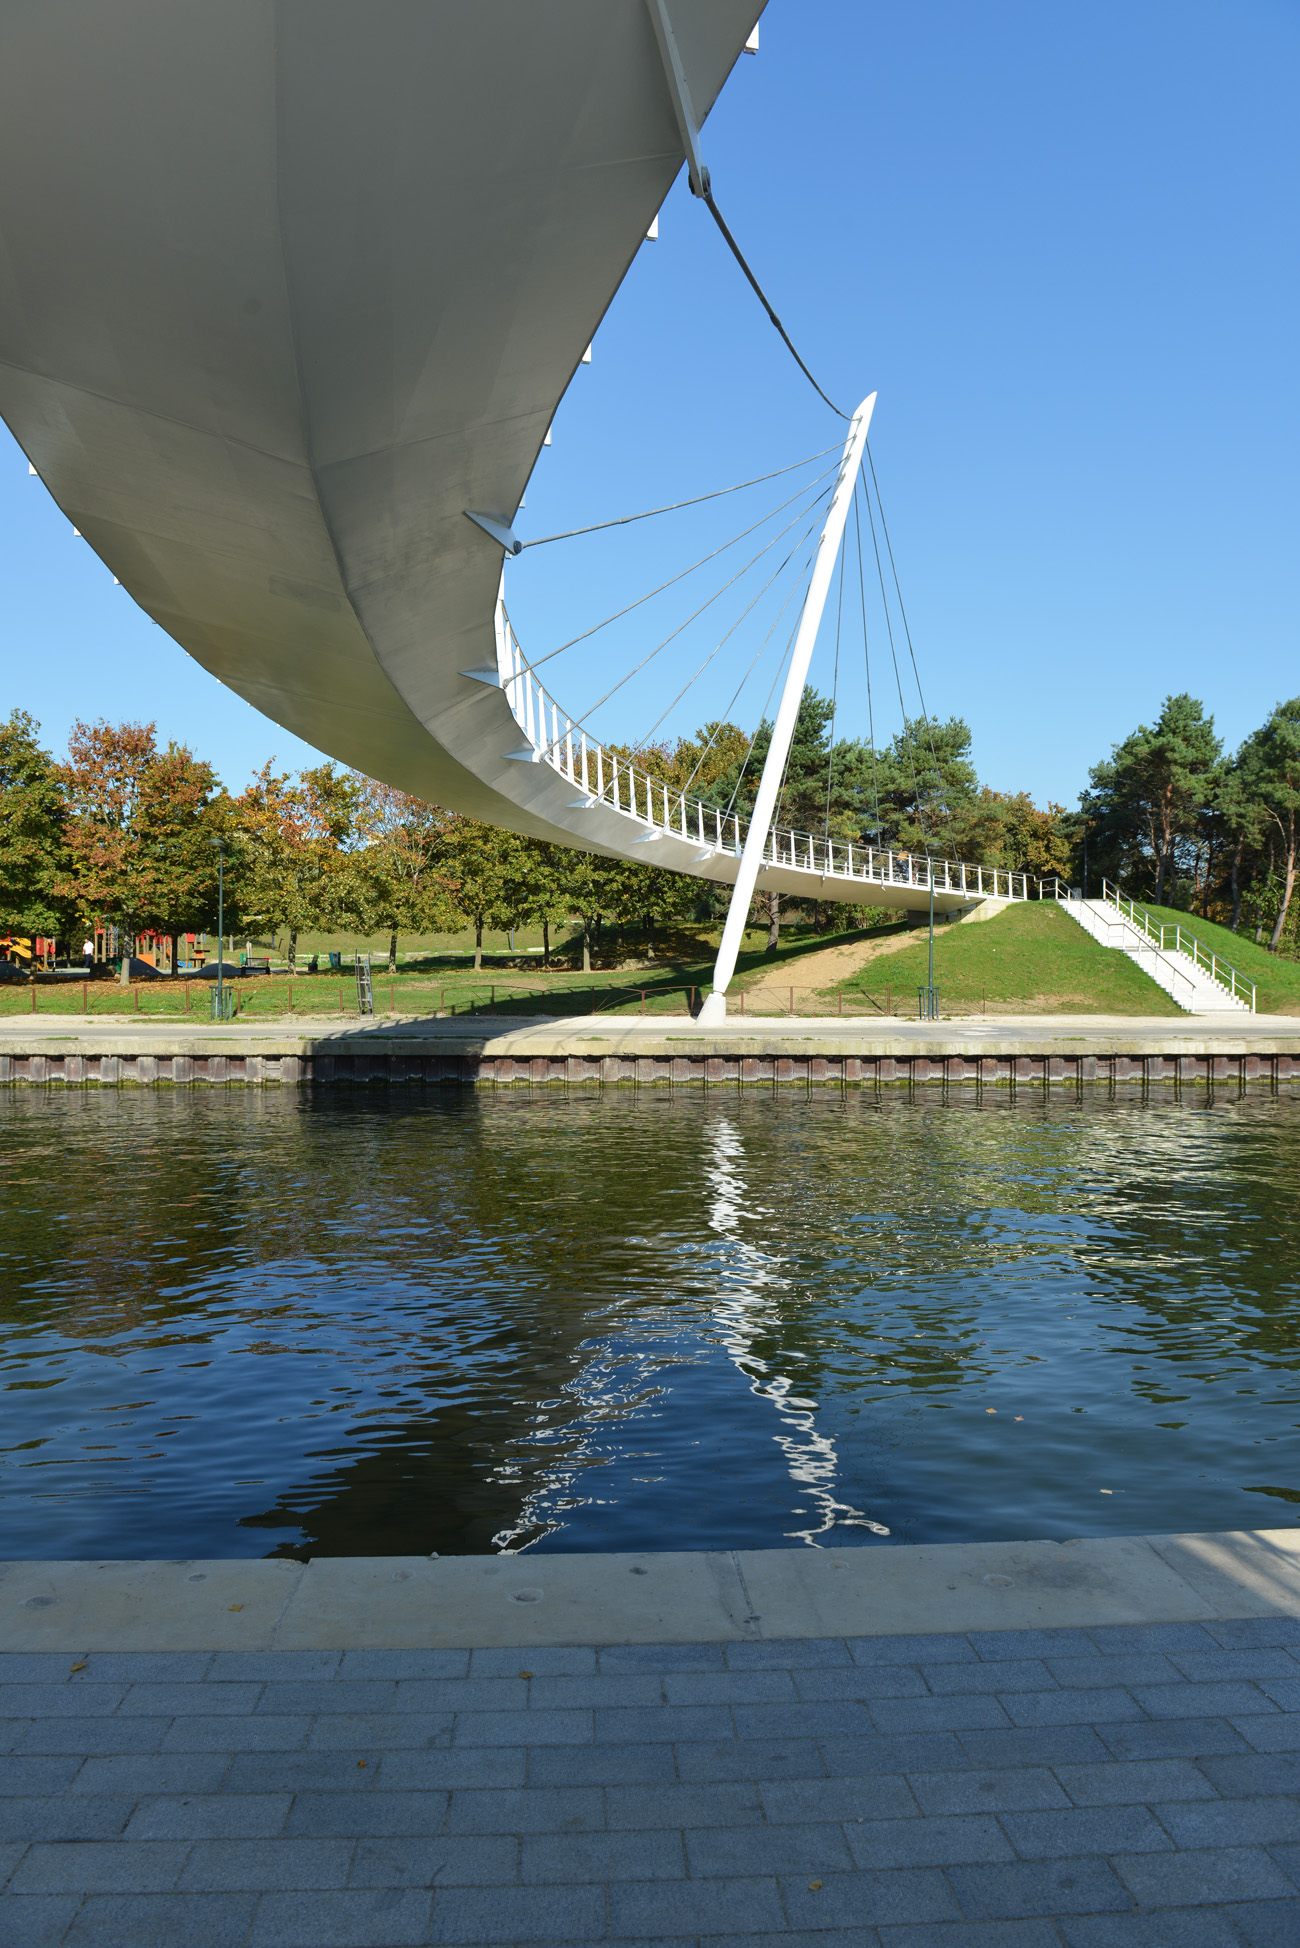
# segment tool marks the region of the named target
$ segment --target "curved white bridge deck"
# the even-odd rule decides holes
[[[501,778],[501,790],[512,789],[522,804],[555,822],[566,821],[592,849],[730,884],[736,879],[748,827],[746,820],[702,799],[674,789],[622,754],[611,753],[566,716],[528,665],[502,606],[497,606],[496,667],[466,674],[482,695],[465,728],[476,769]],[[759,883],[764,887],[807,899],[913,908],[929,905],[932,873],[936,911],[958,911],[985,900],[1014,901],[1053,896],[1035,876],[836,840],[776,826],[768,836]],[[525,773],[516,781],[507,774],[510,766]]]
[[[502,671],[496,614],[502,550],[465,512],[484,508],[509,525],[562,396],[684,159],[683,141],[645,0],[553,0],[553,4],[360,8],[342,0],[232,0],[221,8],[176,7],[167,0],[61,0],[57,6],[11,10],[0,30],[0,410],[61,509],[138,604],[204,666],[274,720],[345,763],[441,805],[544,839],[734,882],[744,826],[586,748],[523,668]],[[777,831],[759,884],[806,897],[920,907],[931,895],[925,861]],[[707,114],[761,11],[760,0],[668,0],[668,14],[697,119]],[[933,867],[937,908],[1030,894],[1032,881],[942,860]]]

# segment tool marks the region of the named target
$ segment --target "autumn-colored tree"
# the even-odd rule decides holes
[[[356,824],[361,849],[353,855],[356,870],[365,883],[361,896],[373,923],[389,931],[389,973],[396,974],[398,931],[435,932],[453,927],[457,917],[449,868],[449,850],[455,816],[390,785],[355,774],[358,784]]]
[[[276,936],[282,928],[286,935],[286,958],[291,971],[296,971],[299,932],[363,924],[353,852],[356,841],[360,784],[356,776],[329,763],[304,771],[296,781],[290,773],[276,771],[273,758],[261,767],[245,790],[229,803],[233,856],[227,871],[227,899],[242,926]]]
[[[277,773],[270,759],[255,775],[249,786],[233,801],[232,814],[237,863],[234,879],[241,914],[246,924],[275,933],[282,927],[287,933],[287,960],[291,972],[296,971],[297,933],[314,923],[316,908],[312,901],[320,867],[309,846],[309,827],[304,792],[287,773]]]
[[[1068,879],[1071,865],[1071,849],[1064,807],[1050,801],[1045,811],[1036,806],[1027,791],[1011,794],[994,792],[985,786],[979,795],[978,806],[988,808],[996,815],[997,855],[990,859],[963,849],[957,855],[974,863],[990,863],[1015,872],[1023,872],[1043,878]]]
[[[172,936],[173,946],[177,932],[210,924],[216,905],[217,856],[211,841],[223,827],[215,772],[186,747],[172,743],[159,752],[153,723],[111,725],[102,720],[91,726],[77,720],[69,738],[69,759],[60,772],[68,803],[67,837],[72,869],[65,889],[85,918],[103,918],[116,926],[123,937],[123,979],[128,977],[136,936],[143,929]]]
[[[40,725],[26,712],[14,710],[7,721],[0,722],[0,930],[30,935],[59,935],[74,923],[75,906],[66,889],[72,867],[66,841],[66,802],[56,762],[38,743]]]

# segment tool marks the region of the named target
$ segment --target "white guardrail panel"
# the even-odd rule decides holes
[[[562,711],[528,665],[504,610],[497,610],[498,677],[515,720],[532,749],[533,761],[547,763],[577,789],[654,831],[676,837],[695,847],[738,858],[742,853],[748,823],[736,815],[679,792],[623,756],[611,753]],[[785,828],[773,828],[764,853],[766,863],[813,874],[882,885],[907,885],[928,890],[930,863],[924,856],[822,838]],[[1049,896],[1046,883],[1024,873],[937,859],[932,862],[934,891],[1018,901]]]

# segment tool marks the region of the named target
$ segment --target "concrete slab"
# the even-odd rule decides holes
[[[1183,1581],[1216,1608],[1216,1614],[1300,1614],[1300,1528],[1259,1532],[1223,1532],[1194,1535],[1168,1535],[1149,1538],[1152,1547]],[[1235,1605],[1251,1599],[1259,1606],[1249,1611],[1221,1609],[1226,1602]]]
[[[715,1641],[754,1634],[734,1557],[725,1553],[675,1552],[639,1555],[573,1554],[443,1558],[320,1559],[311,1563],[276,1635],[278,1649],[332,1647],[421,1648],[541,1644]]]
[[[829,1550],[326,1559],[311,1562],[25,1563],[0,1568],[0,1649],[30,1651],[374,1648],[385,1649],[694,1643],[1069,1627],[1300,1615],[1300,1530]]]
[[[305,1571],[296,1561],[57,1561],[0,1563],[0,1649],[8,1651],[84,1651],[92,1649],[228,1650],[268,1648]]]
[[[1144,1621],[1197,1619],[1217,1614],[1214,1601],[1235,1599],[1227,1577],[1214,1595],[1204,1595],[1142,1537],[1086,1540],[964,1544],[854,1550],[741,1552],[737,1559],[764,1638],[1101,1625]]]

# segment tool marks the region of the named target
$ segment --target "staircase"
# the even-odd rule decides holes
[[[1100,945],[1122,951],[1184,1010],[1193,1014],[1255,1012],[1255,985],[1243,978],[1235,967],[1219,958],[1179,924],[1163,923],[1122,895],[1119,888],[1104,880],[1102,899],[1085,899],[1071,893],[1057,881],[1058,902]]]

